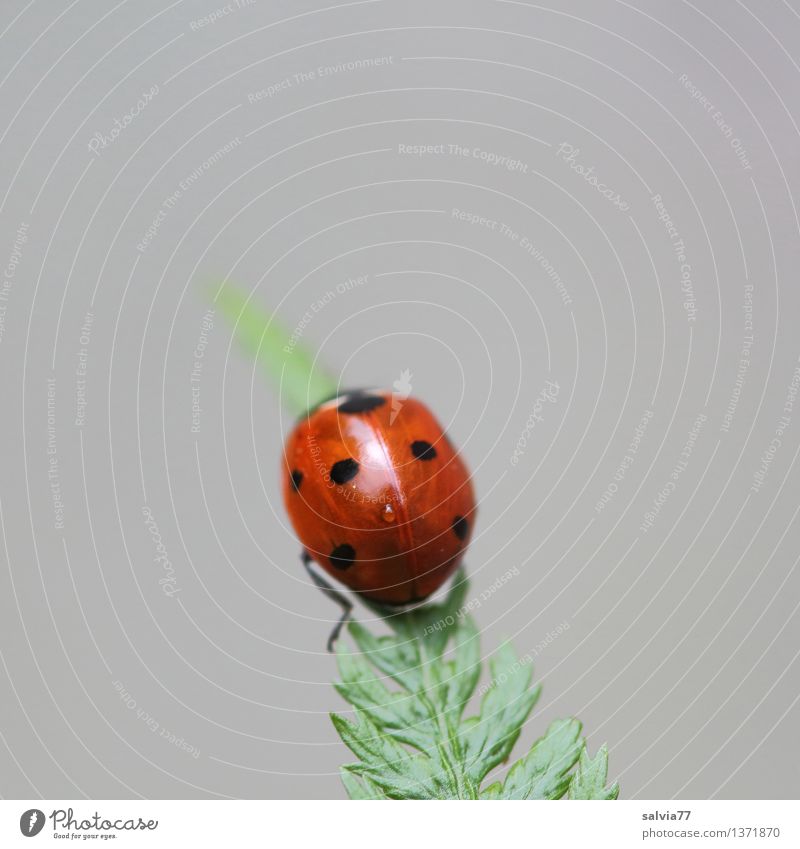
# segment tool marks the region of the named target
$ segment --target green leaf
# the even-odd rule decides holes
[[[355,724],[336,714],[331,714],[334,725],[345,743],[362,762],[347,767],[350,772],[369,778],[391,798],[410,799],[452,798],[453,788],[448,776],[431,757],[421,754],[410,754],[396,739],[380,730],[362,714],[357,711],[360,720]]]
[[[583,741],[580,735],[581,725],[575,718],[553,722],[544,736],[535,742],[528,754],[512,766],[503,785],[502,797],[506,799],[557,799],[562,797],[570,784],[569,772],[575,764],[584,746]]]
[[[615,783],[610,788],[606,787],[608,764],[608,757],[607,748],[604,744],[599,750],[595,758],[591,760],[585,745],[580,754],[577,769],[570,782],[568,795],[570,799],[591,800],[614,800],[618,798],[619,792],[619,786]]]
[[[433,659],[441,656],[448,641],[463,622],[465,618],[464,602],[468,585],[463,569],[459,569],[454,578],[451,589],[443,602],[416,608],[403,617],[396,617],[393,626],[396,630],[420,641],[424,647],[426,656]]]
[[[228,319],[233,327],[235,337],[243,347],[259,364],[280,389],[282,400],[293,415],[299,415],[326,398],[335,395],[337,390],[336,382],[326,373],[309,350],[299,343],[296,337],[280,324],[276,317],[261,310],[252,300],[252,294],[248,295],[229,283],[224,283],[215,294],[215,304]]]
[[[390,731],[396,739],[423,751],[430,749],[432,737],[434,733],[433,722],[427,710],[415,699],[404,693],[391,692],[371,671],[369,664],[360,656],[354,654],[340,644],[337,648],[337,658],[342,682],[334,685],[344,699],[363,713],[378,727]]]
[[[532,676],[530,667],[517,657],[512,647],[506,643],[499,650],[496,657],[490,661],[492,684],[482,699],[480,716],[468,720],[461,736],[467,774],[478,785],[488,772],[508,757],[518,737],[522,726],[540,695],[540,688],[529,689]]]
[[[453,637],[455,643],[453,660],[442,663],[444,671],[442,683],[444,690],[443,702],[444,708],[453,721],[459,721],[468,701],[474,692],[480,677],[481,668],[480,645],[478,632],[472,620],[468,618],[461,623]]]
[[[341,778],[350,799],[359,800],[379,800],[388,798],[375,783],[365,776],[357,777],[346,767],[342,767],[341,772]]]
[[[502,799],[502,784],[499,782],[494,782],[483,789],[480,793],[480,800],[497,800]]]
[[[377,668],[395,680],[409,692],[417,692],[422,685],[422,673],[418,645],[414,639],[400,637],[375,637],[356,621],[350,621],[348,628],[358,647]]]
[[[340,696],[354,708],[354,721],[332,713],[333,725],[358,761],[342,768],[342,780],[350,799],[491,799],[617,798],[618,788],[605,789],[605,748],[593,762],[587,759],[579,721],[572,719],[556,721],[509,770],[504,782],[495,780],[481,790],[481,784],[493,768],[506,761],[538,697],[540,687],[532,687],[532,669],[527,657],[520,659],[509,644],[502,645],[490,663],[491,681],[483,692],[478,715],[464,718],[481,676],[479,633],[464,604],[468,585],[461,572],[444,602],[402,612],[369,605],[376,612],[384,611],[392,635],[377,637],[356,621],[347,628],[359,651],[339,646],[336,654],[341,680],[335,686]]]

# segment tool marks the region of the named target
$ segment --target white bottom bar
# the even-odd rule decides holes
[[[34,840],[53,844],[171,847],[283,847],[319,845],[325,849],[414,849],[419,846],[509,847],[559,849],[586,847],[680,846],[685,847],[800,847],[800,803],[793,801],[653,801],[503,803],[407,802],[401,807],[389,802],[316,801],[195,801],[176,800],[30,801],[0,801],[0,846],[35,846]]]

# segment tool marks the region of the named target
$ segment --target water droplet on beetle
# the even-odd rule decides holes
[[[384,521],[388,523],[393,523],[396,519],[396,515],[393,509],[391,504],[387,503],[384,506],[381,512],[381,516]]]

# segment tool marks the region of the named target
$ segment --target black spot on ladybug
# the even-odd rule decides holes
[[[418,440],[411,443],[411,449],[414,457],[420,460],[429,461],[435,458],[437,455],[436,449],[428,441]]]
[[[339,405],[338,409],[340,413],[354,414],[370,411],[385,404],[386,399],[380,396],[365,394],[353,394]]]
[[[469,531],[469,522],[462,516],[459,515],[454,518],[451,526],[453,531],[458,538],[458,539],[463,541],[466,537]]]
[[[342,570],[348,569],[354,562],[356,554],[355,549],[350,545],[345,543],[337,546],[333,549],[329,556],[331,564],[334,568]]]
[[[351,458],[335,462],[331,468],[330,474],[331,478],[335,483],[340,485],[346,483],[354,478],[357,474],[359,470],[359,463]]]
[[[304,414],[299,417],[298,422],[306,421],[324,405],[341,398],[343,401],[352,395],[358,395],[365,394],[363,390],[359,389],[343,389],[327,395],[322,398],[310,408]]]
[[[303,473],[299,470],[296,469],[291,471],[291,483],[292,487],[295,492],[299,491],[303,478]]]

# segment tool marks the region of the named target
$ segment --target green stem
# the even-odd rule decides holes
[[[294,337],[273,315],[263,311],[251,301],[252,296],[225,282],[214,295],[215,304],[232,324],[234,335],[245,350],[253,356],[279,389],[282,401],[292,415],[299,415],[337,392],[337,382],[320,367],[315,356]]]

